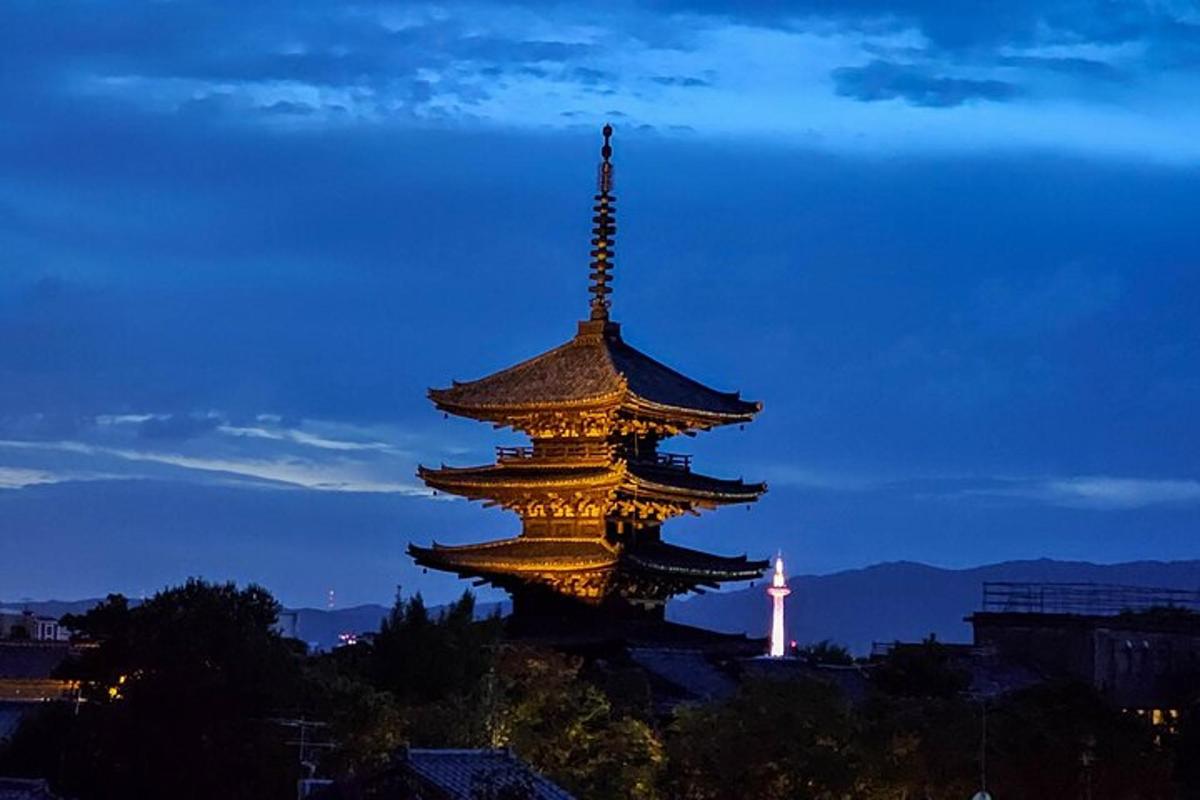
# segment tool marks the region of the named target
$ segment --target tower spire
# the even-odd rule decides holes
[[[785,646],[784,599],[791,591],[787,584],[781,554],[777,554],[771,585],[767,590],[768,595],[772,597],[773,609],[769,656],[776,658],[781,658],[786,654]]]
[[[613,132],[612,125],[606,124],[602,130],[603,144],[601,151],[602,159],[598,169],[598,191],[595,197],[591,258],[590,317],[591,321],[604,322],[609,321],[609,308],[612,302],[607,298],[613,291],[608,284],[612,277],[610,273],[613,261],[613,239],[616,233],[615,220],[615,197],[611,194],[613,178],[613,167],[611,163],[612,148],[610,141]]]

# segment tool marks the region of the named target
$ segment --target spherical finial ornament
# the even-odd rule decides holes
[[[611,124],[605,124],[602,130],[602,134],[604,138],[604,143],[601,152],[603,158],[607,161],[612,156],[612,150],[610,142],[613,131]]]

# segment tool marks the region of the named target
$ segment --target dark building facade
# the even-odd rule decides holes
[[[1080,584],[984,584],[984,609],[967,618],[973,627],[975,645],[1034,668],[1049,676],[1069,676],[1088,682],[1119,707],[1148,713],[1157,721],[1169,722],[1183,705],[1198,698],[1200,688],[1200,593]]]

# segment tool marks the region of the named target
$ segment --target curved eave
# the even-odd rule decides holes
[[[439,469],[430,469],[423,466],[418,467],[417,476],[430,487],[454,493],[487,495],[498,490],[503,491],[570,489],[617,487],[624,474],[623,466],[619,463],[607,469],[590,465],[573,470],[566,468],[549,476],[536,474],[532,469],[525,467],[510,468],[491,465],[480,467],[456,468],[443,466]]]
[[[623,388],[617,391],[577,398],[515,403],[478,403],[455,401],[453,389],[431,389],[426,394],[439,410],[459,416],[502,422],[508,419],[550,411],[608,411],[619,407],[626,392]]]
[[[519,537],[484,543],[456,546],[445,546],[434,543],[428,548],[409,543],[408,554],[421,566],[466,575],[513,575],[560,572],[590,571],[608,569],[616,565],[618,557],[616,552],[606,547],[598,540],[568,540],[546,539],[534,540]],[[583,555],[578,554],[530,553],[531,546],[544,548],[548,545],[552,548],[556,543],[569,547],[583,544],[594,545],[594,553]]]
[[[654,495],[677,500],[703,500],[715,504],[753,503],[768,490],[765,483],[749,483],[712,478],[688,472],[680,472],[674,475],[669,471],[663,470],[648,474],[638,471],[635,465],[626,475],[625,484],[643,495]]]
[[[624,557],[632,564],[641,569],[696,581],[717,581],[722,582],[759,579],[769,565],[769,561],[751,561],[744,559],[739,563],[732,559],[729,564],[715,564],[706,567],[673,563],[668,560],[651,557],[643,557],[633,554],[628,554]]]
[[[630,390],[620,406],[620,410],[626,411],[635,417],[652,417],[670,422],[683,422],[687,427],[698,428],[706,428],[750,422],[762,410],[763,404],[757,401],[743,401],[736,395],[727,395],[746,407],[742,412],[724,412],[660,403],[640,396]]]
[[[550,411],[565,412],[595,412],[618,411],[632,418],[659,421],[686,429],[704,429],[751,422],[762,409],[762,403],[745,401],[746,410],[742,412],[721,412],[659,403],[626,391],[575,399],[517,403],[495,403],[489,404],[456,402],[448,390],[429,389],[427,394],[438,410],[458,416],[503,424],[527,416]]]

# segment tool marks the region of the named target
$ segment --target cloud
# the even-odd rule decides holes
[[[0,483],[6,489],[75,480],[160,478],[205,483],[232,483],[253,488],[296,488],[323,491],[383,493],[425,497],[432,493],[410,480],[418,456],[399,443],[412,444],[414,436],[385,428],[370,428],[329,421],[312,421],[289,425],[276,415],[260,415],[254,424],[232,424],[219,412],[200,414],[98,414],[93,425],[79,427],[76,439],[19,438],[0,439],[3,468]],[[28,426],[9,421],[8,429],[17,432],[28,431]],[[394,437],[391,442],[379,437],[382,432]],[[441,448],[432,448],[434,458]]]
[[[993,499],[1084,510],[1128,510],[1162,506],[1187,506],[1200,504],[1200,481],[1193,479],[1164,479],[1097,476],[1065,476],[1030,477],[947,475],[916,476],[882,472],[871,474],[778,464],[761,467],[761,474],[773,488],[787,487],[843,493],[848,492],[874,496],[907,497],[926,500],[970,500]]]
[[[941,0],[852,0],[831,4],[823,0],[797,0],[787,3],[740,3],[733,0],[675,0],[664,5],[677,12],[722,15],[749,23],[790,28],[819,19],[835,24],[868,30],[884,27],[917,27],[936,47],[957,51],[970,51],[1003,44],[1030,45],[1047,40],[1058,41],[1122,42],[1143,39],[1166,43],[1194,40],[1200,19],[1193,4],[1183,0],[1130,0],[1116,4],[1102,0],[1011,0],[995,3],[948,3]]]
[[[231,436],[257,438],[278,441],[288,441],[322,449],[344,451],[379,451],[393,453],[404,453],[389,443],[377,441],[359,441],[335,439],[293,428],[273,429],[261,427],[251,427],[228,425],[222,425],[217,428],[220,432]]]
[[[911,66],[876,60],[863,67],[843,67],[833,70],[831,74],[839,95],[865,102],[872,102],[901,99],[915,106],[938,108],[949,108],[975,101],[1007,101],[1019,96],[1021,92],[1017,85],[997,80],[979,80],[926,74],[923,70]]]
[[[1073,476],[1041,478],[999,478],[984,482],[988,485],[962,489],[939,495],[945,497],[972,498],[984,497],[1025,500],[1056,507],[1086,510],[1109,511],[1133,510],[1159,506],[1190,506],[1200,504],[1200,481],[1192,479],[1154,479],[1104,476]],[[939,496],[936,491],[930,496]]]
[[[707,87],[712,86],[712,81],[707,79],[694,76],[654,76],[650,80],[660,85],[667,86],[674,86],[688,88]]]
[[[1040,487],[1049,502],[1065,506],[1104,509],[1127,509],[1166,504],[1185,504],[1192,505],[1200,503],[1200,480],[1161,480],[1089,476],[1048,481]]]
[[[169,414],[160,416],[148,415],[138,424],[138,435],[142,438],[152,440],[176,440],[189,439],[216,430],[222,423],[222,418],[215,414]]]
[[[0,490],[11,490],[43,485],[82,481],[94,481],[128,479],[135,479],[137,476],[98,472],[58,471],[0,466]]]
[[[1110,63],[1092,58],[1077,57],[1025,55],[1010,55],[997,58],[997,64],[1006,67],[1016,67],[1034,70],[1042,70],[1086,79],[1113,82],[1124,81],[1130,77],[1127,73]]]
[[[58,482],[60,478],[49,471],[4,467],[0,467],[0,489],[12,489]]]
[[[1132,3],[1118,15],[1087,0],[1022,0],[975,9],[932,2],[868,0],[836,5],[810,0],[753,12],[729,3],[627,4],[593,13],[490,1],[447,7],[414,5],[404,11],[317,1],[303,7],[266,1],[246,15],[215,15],[192,4],[115,4],[101,21],[72,4],[35,12],[22,6],[0,37],[12,80],[0,83],[0,101],[34,110],[18,126],[49,124],[69,130],[63,118],[86,117],[90,128],[98,111],[149,114],[182,125],[262,128],[284,132],[354,128],[566,129],[586,121],[598,124],[613,107],[628,115],[628,130],[671,136],[694,131],[713,137],[739,135],[851,151],[904,147],[925,151],[949,147],[1056,147],[1075,152],[1109,151],[1195,161],[1198,121],[1180,100],[1190,96],[1190,66],[1200,58],[1195,15],[1176,2]],[[927,121],[866,110],[890,98],[920,109],[955,110],[956,125],[946,126],[948,113]],[[1002,118],[984,117],[976,109],[1003,105],[1013,109]],[[685,88],[704,88],[703,102],[686,92]]]

